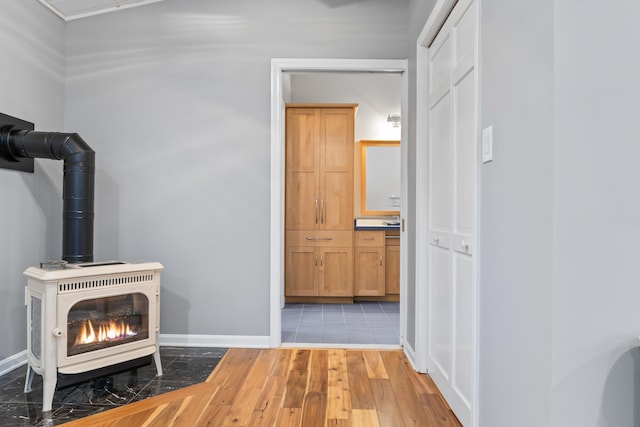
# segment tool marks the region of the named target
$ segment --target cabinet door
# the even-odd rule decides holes
[[[332,230],[353,230],[353,161],[354,139],[354,108],[327,108],[320,110],[320,126],[319,133],[320,137],[319,154],[320,168],[319,182],[320,190],[320,228]]]
[[[357,247],[355,251],[355,272],[354,295],[359,296],[381,296],[385,295],[385,264],[384,247],[366,247]]]
[[[317,271],[319,263],[319,259],[313,247],[288,247],[286,250],[285,263],[285,296],[318,296],[318,276]]]
[[[319,170],[319,113],[318,109],[300,108],[288,108],[286,116],[286,187],[285,196],[286,200],[285,217],[285,228],[291,230],[298,229],[317,229],[320,221]]]
[[[319,296],[349,297],[353,296],[353,249],[350,247],[337,247],[333,248],[324,248],[320,249],[319,274]]]
[[[385,280],[386,294],[400,294],[400,245],[387,245],[385,249],[386,253],[385,274]]]

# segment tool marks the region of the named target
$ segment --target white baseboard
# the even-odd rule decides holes
[[[3,360],[0,360],[0,376],[1,376],[19,367],[27,364],[27,350],[23,350],[23,351],[7,358]]]
[[[235,347],[250,348],[270,348],[270,336],[238,336],[216,335],[195,335],[173,334],[159,334],[160,346],[200,347],[216,347],[231,348]]]
[[[416,353],[414,349],[410,346],[408,342],[405,342],[404,348],[404,352],[412,367],[415,371],[420,372]]]
[[[160,334],[160,346],[167,346],[194,347],[212,347],[231,348],[235,347],[250,348],[270,348],[270,336],[236,336],[214,335],[195,335],[173,334]],[[0,376],[1,376],[19,367],[27,364],[27,349],[0,361]]]
[[[379,344],[343,344],[335,343],[337,344],[323,343],[291,343],[283,342],[280,348],[297,348],[324,349],[337,349],[360,350],[400,350],[403,348],[399,345]]]

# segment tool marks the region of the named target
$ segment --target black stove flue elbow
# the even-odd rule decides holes
[[[35,158],[46,158],[64,161],[63,196],[63,238],[62,259],[70,263],[93,262],[93,254],[94,191],[95,163],[95,153],[87,143],[76,133],[65,133],[18,130],[5,128],[0,131],[0,154],[9,160],[26,157]]]

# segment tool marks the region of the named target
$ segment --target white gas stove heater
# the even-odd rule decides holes
[[[43,412],[50,411],[59,374],[78,374],[153,355],[158,376],[162,375],[159,348],[160,277],[163,266],[158,262],[135,263],[114,262],[69,264],[58,262],[29,268],[24,273],[28,279],[26,294],[27,302],[28,330],[27,344],[28,354],[28,364],[25,393],[30,392],[34,373],[43,376]]]
[[[153,355],[158,375],[162,374],[158,344],[160,283],[161,264],[153,262],[137,263],[113,262],[93,263],[93,238],[95,175],[95,151],[76,133],[65,133],[34,131],[34,123],[0,113],[0,168],[34,174],[34,159],[63,160],[62,261],[42,263],[39,268],[31,267],[24,272],[28,279],[26,296],[28,329],[27,343],[28,365],[25,393],[30,391],[35,372],[43,377],[43,413],[51,410],[53,396],[59,379],[67,381],[66,375],[80,374],[95,375],[106,370],[124,369],[140,359]]]

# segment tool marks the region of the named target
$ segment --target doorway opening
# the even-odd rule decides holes
[[[371,111],[363,114],[361,122],[363,129],[356,129],[355,140],[372,139],[389,139],[406,140],[406,127],[393,128],[393,122],[386,122],[388,116],[402,116],[402,111],[406,111],[407,86],[406,77],[406,61],[398,60],[325,60],[303,59],[273,59],[272,64],[272,170],[271,189],[272,193],[271,216],[271,302],[270,331],[271,345],[275,347],[292,340],[292,336],[283,336],[283,311],[285,307],[284,284],[284,232],[285,120],[285,103],[292,102],[337,103],[345,102],[370,104],[370,97],[364,96],[360,102],[352,96],[348,99],[348,88],[360,90],[366,95],[367,90],[362,88],[376,80],[397,80],[395,96],[399,98],[399,111],[368,107]],[[393,304],[368,302],[361,306],[350,306],[345,313],[343,306],[331,304],[311,306],[307,304],[287,307],[298,312],[291,316],[301,316],[305,310],[317,319],[321,319],[323,311],[328,318],[338,316],[354,316],[354,312],[361,312],[364,320],[367,312],[376,312],[378,317],[395,310],[398,321],[398,346],[403,344],[406,327],[405,311],[402,298],[393,308]],[[400,197],[400,211],[404,212],[406,201],[406,148],[401,144],[402,193]],[[346,336],[340,342],[321,343],[321,336],[310,339],[313,346],[326,344],[350,346],[376,345],[376,342],[365,343],[355,338],[349,343]],[[375,121],[371,116],[383,116],[384,120],[378,120],[376,126],[366,121]],[[354,219],[362,207],[354,204]],[[407,277],[402,272],[405,262],[401,259],[401,278]],[[406,285],[401,279],[401,296]],[[327,85],[335,85],[335,91],[328,90]],[[300,340],[294,339],[299,346]],[[312,329],[323,330],[319,327]]]

